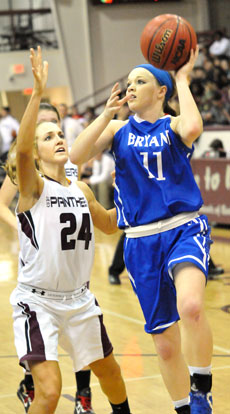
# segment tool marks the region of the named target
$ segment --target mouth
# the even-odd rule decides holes
[[[55,152],[55,153],[66,152],[64,147],[59,147]]]
[[[132,94],[130,97],[129,101],[136,99],[136,96]]]

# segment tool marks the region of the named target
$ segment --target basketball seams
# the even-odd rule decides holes
[[[176,28],[174,37],[171,43],[171,45],[167,56],[163,64],[162,65],[162,69],[164,68],[167,62],[173,48],[175,43],[176,38],[179,28],[181,21],[180,17],[178,15],[177,18],[177,26]]]
[[[190,53],[192,46],[192,37],[189,25],[184,22],[186,28],[187,28],[189,35],[190,42],[189,53],[187,56],[186,60],[185,60],[184,64],[188,61],[190,54]]]

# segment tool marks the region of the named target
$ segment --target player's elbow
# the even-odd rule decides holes
[[[70,158],[71,163],[75,164],[79,164],[80,162],[79,158],[76,153],[75,151],[70,151],[69,156],[69,160]]]
[[[191,124],[187,130],[184,135],[187,142],[193,142],[202,134],[203,130],[203,126],[202,119],[201,121],[195,122],[192,125]]]

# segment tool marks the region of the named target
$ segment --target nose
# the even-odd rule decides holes
[[[134,84],[132,83],[130,83],[127,88],[127,92],[133,91],[134,89]]]
[[[57,134],[56,135],[56,139],[57,145],[63,145],[64,139],[63,137],[62,137]]]

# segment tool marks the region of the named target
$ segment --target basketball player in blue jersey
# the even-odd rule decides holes
[[[85,183],[76,182],[71,184],[66,177],[64,166],[68,158],[68,149],[60,127],[51,122],[42,122],[36,125],[40,101],[46,84],[48,73],[48,63],[42,61],[41,50],[39,46],[36,54],[32,48],[30,57],[34,79],[33,92],[21,122],[16,144],[16,176],[19,193],[17,216],[20,247],[20,259],[18,283],[10,298],[13,309],[15,343],[21,366],[30,367],[36,392],[28,411],[29,414],[54,414],[61,392],[61,375],[59,367],[57,347],[59,343],[69,353],[73,361],[75,372],[89,365],[99,380],[103,392],[107,395],[114,414],[130,414],[125,385],[118,365],[113,356],[112,347],[103,324],[102,312],[94,296],[88,288],[94,253],[93,224],[108,234],[116,230],[116,209],[106,211],[96,200],[92,192]]]
[[[75,372],[75,376],[77,388],[75,401],[74,414],[94,414],[91,401],[92,399],[92,395],[90,385],[90,380],[91,374],[90,369],[87,367],[78,372]],[[0,219],[10,225],[13,229],[17,230],[17,221],[15,216],[11,211],[9,207],[17,193],[18,189],[16,184],[13,184],[8,175],[5,178],[0,190]],[[27,370],[23,379],[20,383],[17,393],[18,398],[20,399],[24,406],[25,412],[27,413],[34,398],[34,387],[32,375],[29,370]],[[48,103],[41,102],[39,109],[37,120],[38,123],[45,122],[52,122],[60,126],[60,116],[56,107]],[[65,166],[66,177],[73,182],[78,178],[78,169],[76,165],[74,165],[68,160]],[[15,153],[15,142],[13,143],[9,152],[9,156],[11,159],[11,165],[14,171],[11,171],[11,176],[14,182],[16,178]]]
[[[193,142],[202,132],[202,119],[189,88],[188,79],[198,55],[198,48],[191,52],[189,61],[175,73],[175,79],[181,115],[173,117],[166,114],[165,105],[173,93],[173,83],[171,75],[148,64],[139,65],[129,72],[126,97],[119,99],[119,84],[115,84],[102,114],[80,134],[72,147],[70,158],[73,163],[83,163],[108,147],[113,153],[116,165],[115,192],[115,200],[118,226],[125,231],[124,252],[125,262],[133,288],[139,300],[146,321],[145,331],[152,335],[156,348],[162,376],[177,413],[184,414],[212,414],[211,377],[212,335],[204,310],[204,293],[207,278],[210,240],[210,231],[206,216],[198,214],[203,202],[191,170],[190,161],[193,151]],[[128,121],[113,120],[114,116],[126,101],[134,114]],[[183,335],[185,362],[181,349],[180,331],[178,324],[180,318],[183,329]]]

